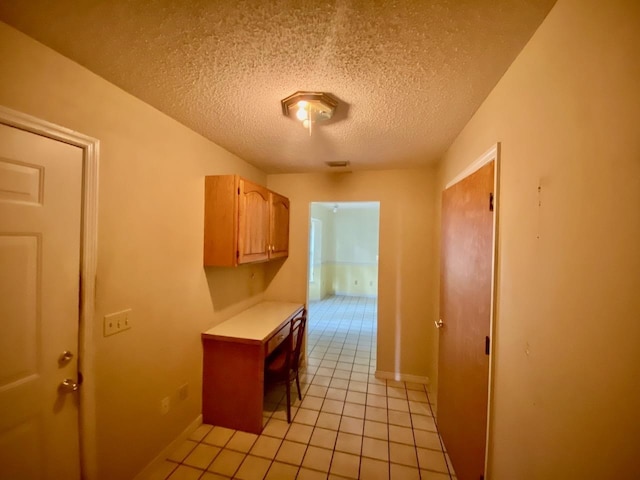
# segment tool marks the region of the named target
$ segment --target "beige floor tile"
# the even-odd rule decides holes
[[[311,410],[300,408],[297,413],[293,419],[293,422],[303,424],[314,426],[316,422],[320,411],[315,410]]]
[[[432,413],[428,403],[425,402],[409,401],[409,406],[411,413],[416,414],[430,416],[432,415]]]
[[[212,425],[205,424],[201,424],[189,437],[189,439],[199,442],[200,441],[210,432],[213,427]]]
[[[299,467],[278,462],[274,462],[271,466],[264,480],[296,480],[296,477]]]
[[[313,431],[313,427],[308,425],[293,423],[290,427],[285,438],[286,440],[293,441],[301,443],[308,443]]]
[[[434,432],[438,431],[437,430],[436,425],[433,417],[426,416],[422,415],[412,414],[411,416],[412,420],[412,424],[414,429],[426,430]]]
[[[450,478],[449,474],[438,472],[434,472],[426,470],[421,469],[420,471],[422,480],[450,480]]]
[[[333,414],[325,412],[321,412],[316,423],[316,427],[319,427],[334,430],[338,430],[340,422],[341,416],[336,414]]]
[[[301,468],[298,473],[297,480],[327,480],[327,472],[322,472],[311,470],[312,469]]]
[[[245,458],[245,454],[229,450],[223,449],[218,455],[208,469],[209,471],[231,477],[236,471]]]
[[[359,381],[363,381],[368,382],[369,373],[369,367],[365,365],[354,364],[352,370],[354,372],[360,373],[364,373],[365,375],[364,380],[357,380]]]
[[[236,431],[235,433],[227,444],[226,448],[242,452],[248,452],[258,438],[258,435],[241,431]]]
[[[347,391],[343,389],[333,388],[331,387],[327,390],[326,399],[344,401],[347,394]]]
[[[277,454],[275,458],[277,461],[288,464],[299,466],[301,463],[308,445],[304,444],[285,440],[282,445]]]
[[[168,480],[198,480],[202,473],[202,470],[197,469],[187,466],[183,465],[179,465],[177,469],[168,477]]]
[[[423,391],[407,390],[407,394],[408,400],[413,401],[428,403],[428,398],[426,392]]]
[[[439,437],[437,433],[424,430],[418,430],[414,430],[414,434],[416,446],[429,449],[436,450],[441,450],[442,448]]]
[[[387,386],[390,387],[396,387],[405,389],[406,387],[405,383],[402,381],[391,380],[387,380]]]
[[[344,406],[343,412],[343,416],[347,416],[357,418],[363,419],[365,415],[365,405],[362,405],[346,402]]]
[[[351,362],[338,362],[336,368],[337,369],[345,371],[351,372],[353,367],[353,363]]]
[[[369,383],[367,393],[372,394],[384,396],[386,395],[386,390],[387,388],[385,384],[373,384]]]
[[[357,479],[359,475],[360,456],[335,451],[333,455],[330,472],[332,474],[339,475],[344,477]]]
[[[262,435],[272,436],[273,437],[284,438],[289,428],[289,424],[285,421],[275,419],[271,419],[267,424],[263,430]]]
[[[315,410],[320,411],[324,399],[320,397],[316,396],[312,396],[308,394],[303,400],[301,404],[301,408],[311,410]]]
[[[168,455],[167,459],[177,462],[182,462],[191,452],[198,445],[197,442],[190,440],[186,440],[182,443]]]
[[[407,395],[406,390],[402,388],[392,387],[388,387],[387,390],[387,396],[391,398],[405,399],[406,400],[407,399]]]
[[[390,425],[396,425],[406,427],[412,427],[411,420],[411,416],[408,412],[404,412],[392,410],[388,410],[388,420]]]
[[[386,462],[389,460],[389,441],[366,437],[363,437],[362,454],[364,456],[376,459],[383,460]]]
[[[389,446],[390,458],[390,462],[393,463],[405,465],[418,468],[418,462],[416,453],[416,449],[414,446],[395,443],[390,442]],[[442,457],[443,463],[444,461],[444,457]]]
[[[325,386],[321,386],[312,384],[309,387],[307,394],[308,395],[316,397],[324,398],[328,389],[329,388]]]
[[[348,390],[346,397],[346,402],[364,405],[366,404],[366,393],[361,392],[349,391]]]
[[[382,408],[387,408],[387,397],[379,395],[377,395],[367,394],[367,398],[366,402],[367,406]]]
[[[394,425],[389,425],[389,440],[392,442],[401,443],[411,445],[415,445],[413,431],[411,428]]]
[[[407,390],[410,390],[424,392],[425,390],[425,384],[409,382],[405,382],[405,383]]]
[[[337,438],[334,450],[357,455],[360,455],[362,447],[362,441],[363,437],[361,435],[357,435],[341,432],[339,432]]]
[[[321,411],[329,413],[337,414],[341,414],[344,406],[344,402],[336,400],[325,399]]]
[[[404,399],[392,398],[388,398],[388,406],[389,410],[394,410],[398,411],[409,412],[409,405],[408,401]]]
[[[278,407],[273,413],[272,419],[287,422],[286,403],[283,404],[278,406]],[[292,405],[291,408],[291,417],[293,418],[297,415],[298,408]]]
[[[364,425],[364,436],[385,440],[388,440],[388,426],[387,424],[365,420]]]
[[[365,413],[365,419],[378,422],[384,423],[388,423],[388,412],[386,408],[382,408],[367,406]]]
[[[411,467],[403,465],[391,464],[390,467],[391,474],[390,477],[391,480],[420,480],[420,471],[416,468]]]
[[[164,462],[159,463],[146,479],[147,480],[164,480],[177,468],[178,464],[174,462],[167,460],[162,461]]]
[[[370,371],[368,382],[371,386],[371,384],[376,385],[381,385],[386,387],[386,379],[376,378],[375,375],[375,369],[374,367],[373,372]],[[386,395],[386,390],[385,393]]]
[[[362,382],[356,381],[351,380],[348,387],[349,391],[359,392],[362,393],[366,393],[368,388],[368,384],[366,382]]]
[[[350,380],[352,381],[364,383],[368,383],[368,373],[364,373],[355,371],[353,371]]]
[[[327,387],[330,385],[331,381],[331,377],[317,375],[316,374],[311,382],[312,386],[315,385]]]
[[[342,379],[349,380],[351,376],[351,370],[349,369],[342,369],[336,368],[335,372],[334,370],[333,378],[337,378]]]
[[[335,378],[334,377],[330,383],[330,387],[333,388],[343,389],[345,390],[347,389],[349,385],[349,381],[345,379]]]
[[[249,452],[252,455],[272,459],[276,454],[282,442],[283,441],[279,438],[262,435],[257,439],[252,447]]]
[[[368,458],[362,458],[360,468],[360,478],[368,480],[389,480],[389,463],[385,461]]]
[[[333,451],[319,447],[309,446],[306,452],[302,463],[302,467],[322,471],[326,473],[329,469]]]
[[[322,360],[319,366],[322,367],[335,369],[337,362],[334,360],[325,359],[323,360]]]
[[[190,454],[186,458],[183,463],[187,465],[205,470],[221,450],[222,448],[205,444],[198,444]]]
[[[432,450],[421,448],[417,448],[417,454],[420,468],[444,473],[448,472],[446,464],[444,454],[440,451]]]
[[[338,431],[321,428],[316,427],[314,430],[311,438],[309,443],[311,445],[329,449],[334,449]]]
[[[271,464],[271,460],[247,455],[234,477],[235,479],[246,480],[263,480]]]
[[[339,431],[359,435],[363,434],[364,421],[365,420],[351,417],[343,416],[340,424]]]
[[[316,374],[319,375],[332,377],[333,376],[334,370],[333,368],[329,368],[323,367],[322,366],[318,368]]]
[[[203,442],[208,444],[217,446],[224,447],[229,440],[235,432],[235,430],[217,426],[216,426],[204,437]]]
[[[228,480],[229,477],[210,472],[206,472],[198,479],[201,480]]]

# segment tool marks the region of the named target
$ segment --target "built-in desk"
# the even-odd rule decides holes
[[[263,302],[254,306],[202,333],[203,351],[203,422],[258,434],[262,431],[264,387],[264,360],[287,336],[290,321],[303,313],[303,304],[280,302]]]

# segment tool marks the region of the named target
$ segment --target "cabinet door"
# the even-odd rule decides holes
[[[239,220],[238,233],[238,264],[260,261],[268,259],[269,223],[269,192],[266,188],[240,178]]]
[[[289,230],[289,199],[273,192],[270,192],[271,217],[270,240],[270,258],[284,257],[288,256]]]

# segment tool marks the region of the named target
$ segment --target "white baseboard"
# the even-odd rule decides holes
[[[168,456],[172,452],[188,438],[202,423],[202,415],[200,414],[197,418],[193,420],[185,430],[179,434],[177,438],[175,439],[157,455],[155,459],[150,462],[133,480],[145,480],[149,478],[159,466]]]
[[[388,372],[376,370],[375,377],[380,379],[402,381],[413,383],[423,384],[428,385],[430,382],[429,377],[425,376],[421,376],[415,375],[405,374],[394,372]]]

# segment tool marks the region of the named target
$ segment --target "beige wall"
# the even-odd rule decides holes
[[[526,479],[640,478],[640,466],[637,457],[640,440],[640,386],[640,196],[640,3],[635,1],[559,0],[535,35],[451,147],[442,164],[440,187],[498,140],[502,143],[497,331],[494,340],[496,365],[491,429],[490,478],[499,480]]]
[[[378,370],[405,374],[432,377],[435,372],[435,353],[424,345],[433,345],[433,270],[435,266],[432,254],[434,204],[434,172],[430,169],[418,170],[398,170],[341,174],[296,174],[268,176],[268,187],[291,198],[291,224],[300,227],[291,229],[289,259],[281,265],[269,265],[267,270],[270,281],[267,291],[268,298],[296,301],[305,301],[306,288],[309,211],[309,202],[336,201],[380,201],[380,213],[378,316]],[[277,276],[272,273],[279,268]]]
[[[107,480],[132,478],[201,413],[201,355],[200,332],[260,298],[264,289],[264,271],[261,265],[235,269],[204,269],[202,265],[203,227],[203,176],[207,174],[238,173],[256,181],[266,182],[263,174],[231,154],[93,74],[0,22],[0,104],[100,139],[99,231],[96,310],[93,345],[95,355],[96,419],[99,479]],[[133,324],[132,329],[108,338],[101,337],[103,315],[131,307]],[[160,414],[160,400],[170,395],[172,407],[166,417]],[[181,403],[177,394],[179,385],[189,383],[189,398]]]

